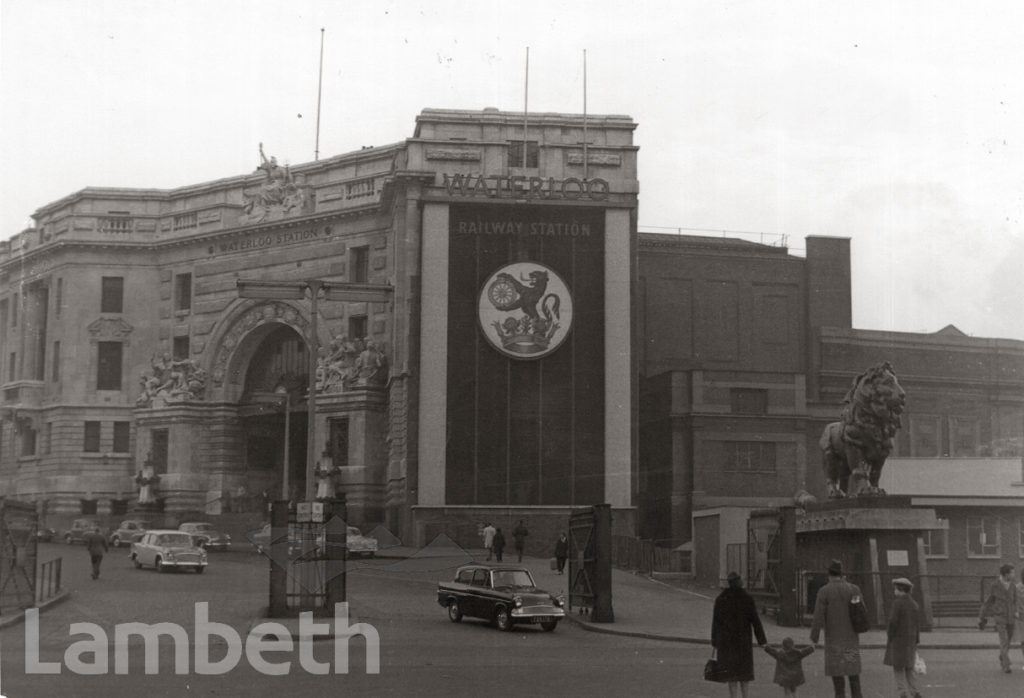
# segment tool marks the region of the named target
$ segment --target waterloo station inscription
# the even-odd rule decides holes
[[[443,184],[449,196],[498,198],[553,199],[571,200],[586,199],[597,201],[608,200],[610,190],[609,182],[600,178],[583,179],[572,177],[561,179],[519,175],[468,175],[443,173]]]

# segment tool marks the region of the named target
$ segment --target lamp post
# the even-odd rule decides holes
[[[279,386],[276,391],[279,395],[283,394],[285,422],[284,431],[282,494],[282,499],[286,500],[290,500],[289,491],[290,449],[290,394],[285,386]]]
[[[316,372],[319,350],[318,323],[318,299],[322,296],[324,300],[355,302],[388,302],[391,298],[393,287],[383,284],[329,282],[319,279],[310,279],[291,282],[257,281],[238,280],[236,284],[239,298],[270,300],[305,300],[307,291],[311,302],[309,332],[305,338],[309,352],[307,418],[308,423],[305,476],[305,501],[312,501],[314,497],[314,480],[316,441]]]

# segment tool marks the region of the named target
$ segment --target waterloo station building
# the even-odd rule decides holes
[[[910,399],[894,457],[1019,456],[1024,430],[1024,342],[966,337],[953,327],[934,334],[872,332],[852,329],[849,239],[809,236],[804,258],[778,246],[725,238],[639,233],[637,215],[641,180],[630,117],[508,112],[427,109],[418,116],[412,138],[287,168],[262,155],[256,172],[175,189],[87,188],[36,210],[33,227],[0,244],[0,495],[43,502],[51,515],[122,515],[138,497],[140,471],[156,472],[155,494],[165,511],[217,513],[226,502],[264,492],[301,498],[315,463],[346,499],[351,523],[382,526],[418,546],[442,532],[469,546],[484,519],[506,527],[526,518],[540,555],[572,507],[609,503],[617,533],[675,544],[705,542],[712,577],[725,563],[719,552],[745,511],[790,503],[797,490],[824,493],[817,442],[855,375],[883,359],[893,362]],[[998,520],[1024,557],[1024,493],[1009,482]]]

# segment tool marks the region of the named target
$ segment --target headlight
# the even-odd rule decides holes
[[[522,607],[523,603],[523,602],[522,598],[517,596],[518,597],[514,597],[514,603],[517,608],[518,608]]]
[[[174,558],[174,554],[172,552],[168,551],[164,554],[165,559],[171,562]]]
[[[556,597],[552,597],[552,603],[557,607],[561,607],[563,604],[563,600],[560,598]]]

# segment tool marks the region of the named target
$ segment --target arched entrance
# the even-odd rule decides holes
[[[246,369],[238,406],[243,443],[240,455],[243,459],[248,492],[253,493],[267,491],[271,499],[290,497],[300,499],[305,486],[308,418],[307,400],[309,355],[307,344],[297,331],[288,325],[275,323],[251,340],[258,342]]]

